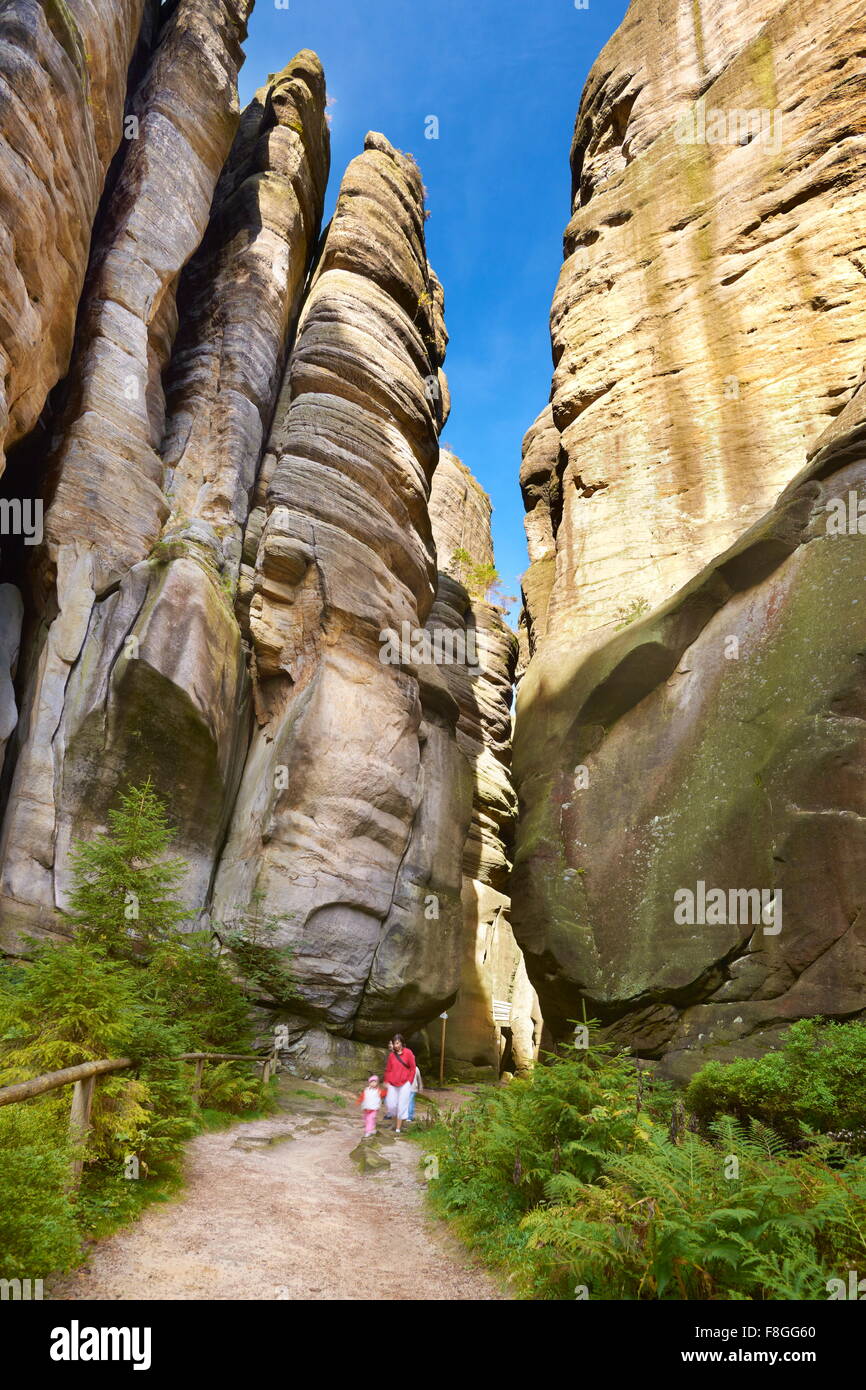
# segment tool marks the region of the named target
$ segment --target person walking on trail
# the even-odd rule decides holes
[[[414,1054],[405,1045],[401,1035],[395,1034],[389,1044],[389,1052],[384,1077],[387,1089],[386,1113],[395,1118],[395,1134],[399,1135],[408,1116],[411,1094],[411,1084],[417,1069]]]
[[[414,1121],[415,1115],[415,1104],[417,1094],[423,1089],[423,1085],[420,1070],[416,1064],[415,1074],[410,1086],[410,1101],[408,1115],[408,1119],[410,1122]]]
[[[359,1096],[357,1103],[361,1105],[365,1123],[365,1137],[376,1134],[377,1115],[381,1105],[382,1097],[385,1093],[384,1087],[379,1088],[379,1079],[377,1075],[371,1075],[365,1088]]]

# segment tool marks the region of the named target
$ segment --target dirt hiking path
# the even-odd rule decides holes
[[[363,1145],[372,1162],[389,1166],[363,1172],[351,1155],[363,1138],[359,1109],[347,1095],[310,1082],[283,1076],[279,1111],[269,1118],[198,1136],[187,1146],[185,1190],[175,1200],[146,1208],[137,1223],[93,1245],[87,1265],[51,1284],[52,1300],[376,1300],[403,1297],[425,1300],[495,1300],[509,1297],[425,1209],[420,1144],[382,1132],[372,1145]]]

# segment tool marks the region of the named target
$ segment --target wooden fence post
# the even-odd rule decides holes
[[[199,1106],[200,1100],[200,1095],[202,1084],[202,1079],[205,1062],[205,1058],[197,1058],[195,1061],[195,1070],[193,1088],[193,1099],[195,1104]]]
[[[73,1157],[70,1174],[71,1186],[73,1190],[79,1186],[83,1171],[84,1155],[81,1151],[86,1143],[89,1130],[93,1098],[96,1081],[96,1076],[92,1075],[74,1083],[69,1129],[69,1140],[74,1149],[80,1150]]]
[[[445,1047],[446,1027],[448,1015],[446,1011],[439,1015],[442,1022],[440,1049],[440,1057],[439,1080],[440,1086],[444,1085],[445,1056]]]

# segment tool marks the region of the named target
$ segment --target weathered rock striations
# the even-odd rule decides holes
[[[517,807],[510,777],[511,703],[517,644],[498,608],[481,597],[472,598],[464,583],[466,563],[454,558],[462,550],[476,565],[493,564],[494,556],[490,525],[491,501],[468,469],[452,452],[443,448],[433,480],[429,508],[439,565],[437,593],[427,626],[432,635],[439,628],[460,638],[449,647],[443,646],[441,673],[460,708],[458,743],[472,765],[475,784],[472,820],[464,849],[464,872],[506,891],[510,864],[507,851]]]
[[[118,750],[111,747],[117,716],[108,699],[109,677],[116,687],[141,652],[125,641],[151,577],[143,562],[167,514],[159,450],[165,419],[161,380],[176,329],[175,293],[179,274],[202,239],[214,190],[238,122],[236,81],[250,0],[180,0],[164,25],[149,66],[130,104],[137,122],[96,233],[79,316],[74,355],[50,463],[51,483],[37,596],[43,617],[26,681],[15,768],[2,835],[0,878],[4,928],[55,928],[63,901],[69,841],[103,823],[107,803],[126,772],[127,729],[121,727]],[[172,624],[165,620],[146,636],[154,650],[168,638]],[[158,751],[142,737],[136,767],[158,760]],[[180,666],[189,661],[193,642],[175,657]],[[190,782],[200,775],[190,758]]]
[[[440,567],[436,598],[427,624],[435,655],[437,631],[442,659],[440,671],[460,709],[456,738],[473,771],[473,815],[463,852],[463,921],[461,978],[458,996],[449,1013],[445,1050],[452,1070],[463,1065],[525,1070],[536,1058],[541,1032],[540,1011],[509,923],[509,853],[517,806],[510,775],[512,690],[518,645],[499,608],[480,597],[471,597],[464,583],[469,565],[493,565],[490,499],[462,462],[451,452],[443,448],[431,487],[430,514]],[[428,1037],[432,1052],[438,1049],[438,1026],[434,1025]]]
[[[319,232],[329,167],[329,135],[325,117],[325,80],[318,57],[304,50],[258,94],[247,111],[217,192],[209,229],[182,282],[179,297],[181,327],[175,345],[167,390],[168,420],[161,452],[170,514],[162,540],[210,546],[218,570],[233,587],[239,571],[242,541],[257,471],[272,418],[310,262]]]
[[[177,327],[176,292],[178,275],[196,250],[206,226],[216,184],[238,124],[236,83],[251,0],[179,0],[161,36],[149,69],[130,106],[139,123],[137,137],[129,140],[118,180],[97,235],[81,311],[74,366],[60,428],[60,443],[51,462],[52,490],[46,521],[47,558],[56,563],[59,549],[74,542],[79,554],[89,550],[93,590],[102,595],[150,551],[166,513],[159,448],[166,420],[161,375],[167,365]]]
[[[33,429],[50,391],[66,371],[72,348],[76,311],[87,264],[91,231],[108,166],[121,140],[128,69],[146,10],[156,7],[147,0],[68,0],[47,4],[32,0],[6,0],[0,13],[0,425],[0,474],[4,451]]]
[[[189,866],[184,892],[195,909],[205,906],[251,733],[246,653],[232,603],[238,572],[243,526],[321,218],[328,165],[324,78],[316,56],[303,52],[251,104],[257,116],[257,139],[238,132],[244,155],[231,159],[216,196],[208,231],[182,278],[178,300],[181,325],[166,382],[167,420],[161,451],[166,499],[172,511],[149,561],[132,566],[114,601],[104,603],[69,685],[69,705],[77,714],[63,772],[72,822],[80,828],[83,805],[102,811],[117,786],[149,777],[171,810],[178,849]]]
[[[413,650],[433,604],[437,569],[427,501],[449,405],[442,287],[425,260],[423,186],[416,163],[374,134],[349,169],[311,282],[329,162],[323,73],[315,55],[304,51],[270,80],[238,121],[234,84],[250,0],[178,0],[158,28],[154,5],[129,26],[127,64],[137,39],[125,142],[112,169],[83,276],[93,214],[111,144],[71,220],[81,243],[80,272],[56,340],[78,319],[70,372],[54,400],[44,541],[27,573],[34,616],[20,686],[23,704],[4,816],[0,892],[4,948],[18,949],[22,931],[62,932],[71,842],[99,831],[119,787],[151,778],[167,806],[189,871],[183,887],[193,915],[230,923],[253,907],[280,920],[279,943],[291,944],[302,998],[287,1005],[300,1068],[326,1067],[398,1028],[415,1030],[452,1001],[461,981],[463,846],[481,884],[505,882],[513,795],[506,771],[512,638],[491,608],[479,645],[490,670],[471,718],[439,669]],[[3,584],[0,601],[0,745],[14,727],[21,600],[15,587]],[[458,543],[490,561],[489,506],[474,487],[458,487],[448,506],[467,512]],[[21,371],[43,400],[65,366],[58,355],[52,372]],[[480,793],[469,839],[472,759]],[[117,83],[117,116],[125,109],[123,81]]]
[[[128,68],[140,35],[146,43],[156,22],[157,0],[93,0],[47,5],[31,0],[7,0],[0,14],[0,475],[4,472],[6,451],[31,434],[52,390],[67,368],[72,346],[77,307],[86,269],[93,222],[109,165],[120,141]],[[18,715],[13,686],[23,612],[20,594],[3,585],[0,656],[0,766]],[[39,480],[27,476],[26,464],[8,499],[11,509],[39,493]],[[21,525],[10,510],[9,527]]]
[[[618,1038],[682,1076],[706,1059],[762,1051],[797,1016],[853,1016],[866,1011],[866,952],[861,941],[866,869],[863,841],[864,539],[848,524],[836,535],[830,516],[866,487],[861,380],[866,307],[863,254],[862,20],[856,6],[837,0],[819,13],[793,3],[652,6],[637,0],[591,74],[578,117],[573,154],[576,202],[552,318],[555,368],[552,405],[526,437],[523,474],[531,563],[524,590],[533,655],[519,689],[513,766],[522,804],[512,883],[513,921],[549,1025],[562,1037],[585,1006]],[[731,140],[733,118],[758,107],[781,121],[781,139]],[[688,121],[725,139],[688,143]]]
[[[857,0],[839,0],[809,11],[796,0],[636,0],[590,73],[577,118],[572,154],[574,203],[551,321],[554,362],[552,418],[560,437],[555,476],[556,563],[549,604],[550,640],[566,646],[617,620],[618,610],[663,602],[765,512],[854,389],[859,377],[866,280],[862,230],[866,198],[866,138],[859,115],[864,93],[862,9]]]
[[[470,810],[470,772],[455,740],[458,708],[435,668],[414,666],[410,653],[387,660],[384,633],[421,629],[433,602],[435,563],[426,501],[437,456],[445,393],[429,388],[437,380],[444,343],[440,291],[425,262],[423,189],[416,164],[373,133],[348,169],[301,318],[284,391],[264,465],[270,479],[249,608],[257,723],[215,888],[214,916],[228,921],[254,903],[283,919],[277,939],[292,946],[303,1015],[356,1040],[379,1041],[398,1025],[407,1033],[453,997],[459,980],[460,858]]]

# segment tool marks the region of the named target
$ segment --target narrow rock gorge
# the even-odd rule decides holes
[[[517,640],[504,621],[501,609],[465,586],[473,587],[466,556],[477,566],[494,565],[490,499],[460,460],[443,447],[431,488],[430,511],[440,568],[436,596],[427,626],[435,641],[435,632],[456,634],[465,642],[466,660],[440,668],[459,708],[457,742],[473,769],[474,790],[471,821],[463,850],[463,927],[459,994],[447,1020],[446,1053],[452,1064],[504,1071],[526,1071],[537,1057],[543,1025],[538,1002],[510,926],[510,862],[517,808],[510,772],[512,690],[517,658]],[[432,1051],[438,1040],[435,1027],[429,1038]]]
[[[707,1058],[760,1054],[798,1017],[866,1014],[864,728],[866,697],[865,555],[858,508],[866,493],[866,168],[864,23],[856,0],[636,0],[589,74],[573,130],[570,212],[551,315],[552,387],[525,436],[520,474],[528,547],[518,642],[498,596],[485,468],[517,469],[517,459],[462,460],[440,441],[448,416],[446,290],[428,261],[426,188],[416,159],[373,130],[332,180],[326,77],[316,53],[288,49],[242,113],[237,88],[252,0],[7,0],[0,12],[0,426],[0,948],[11,956],[68,933],[73,845],[102,834],[120,791],[150,781],[173,826],[189,926],[225,938],[262,919],[291,960],[292,988],[250,989],[267,1028],[284,1024],[286,1062],[309,1076],[371,1068],[396,1029],[436,1059],[443,1034],[450,1073],[472,1080],[525,1071],[585,1017],[678,1080]]]

